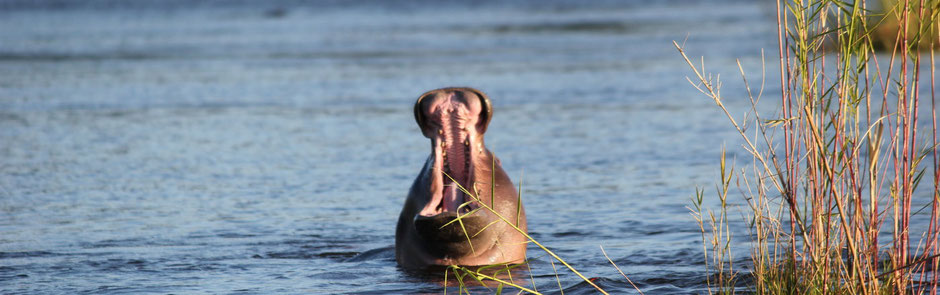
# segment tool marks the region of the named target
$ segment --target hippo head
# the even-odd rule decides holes
[[[509,226],[488,209],[482,208],[484,204],[509,221],[525,229],[524,211],[512,184],[495,157],[484,145],[484,135],[493,113],[489,98],[480,91],[470,88],[443,88],[427,92],[420,96],[414,106],[414,117],[422,133],[431,143],[431,154],[413,186],[401,214],[396,239],[396,255],[401,265],[443,265],[450,264],[477,265],[524,260],[525,245],[520,233]]]

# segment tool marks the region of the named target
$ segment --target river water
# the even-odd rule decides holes
[[[495,110],[486,141],[517,184],[522,183],[531,234],[611,293],[636,293],[602,255],[600,245],[645,294],[704,293],[704,268],[698,227],[685,209],[696,187],[713,188],[722,144],[732,146],[730,156],[747,158],[736,150],[737,137],[718,109],[684,80],[689,71],[671,43],[684,41],[692,56],[706,55],[710,70],[727,74],[725,92],[742,94],[734,59],[759,75],[761,47],[775,53],[774,6],[756,1],[599,1],[586,5],[577,1],[305,1],[266,3],[251,1],[0,1],[0,294],[251,294],[296,293],[403,294],[444,292],[434,275],[409,273],[397,268],[393,255],[394,229],[405,195],[430,150],[412,118],[411,105],[422,91],[447,86],[473,86],[491,95]],[[557,279],[546,255],[531,247],[530,284],[547,293],[586,294],[594,290],[561,268]],[[744,99],[727,103],[744,113]],[[474,292],[493,292],[478,286]]]

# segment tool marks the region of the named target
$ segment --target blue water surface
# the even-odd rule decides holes
[[[491,95],[495,111],[486,142],[522,189],[531,234],[611,293],[637,293],[604,257],[600,245],[645,294],[698,294],[706,290],[700,231],[686,209],[696,187],[713,188],[722,146],[729,146],[729,157],[748,161],[723,113],[684,80],[690,72],[671,42],[682,42],[693,56],[707,56],[709,71],[725,73],[724,92],[737,97],[725,103],[742,115],[748,109],[735,59],[750,73],[761,74],[761,48],[776,52],[773,2],[759,1],[495,1],[161,1],[0,1],[0,294],[341,294],[438,294],[445,290],[435,278],[402,271],[393,260],[394,227],[406,193],[430,149],[413,120],[411,107],[420,92],[446,86],[473,86]],[[561,268],[557,279],[546,254],[530,246],[531,270],[526,283],[548,293],[589,294],[594,289]],[[780,91],[768,82],[765,92]],[[734,259],[747,260],[746,250]],[[480,286],[474,292],[493,293]]]

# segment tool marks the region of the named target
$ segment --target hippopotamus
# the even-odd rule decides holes
[[[412,269],[451,265],[474,266],[523,262],[525,258],[527,238],[508,223],[515,225],[525,233],[527,226],[525,212],[512,182],[500,165],[500,161],[484,144],[484,134],[493,115],[492,103],[485,94],[473,88],[450,87],[428,91],[420,96],[414,106],[414,117],[422,133],[431,142],[431,152],[412,185],[400,214],[397,225],[395,246],[396,260],[403,268]],[[484,208],[484,203],[503,218]],[[453,222],[459,215],[461,222]]]

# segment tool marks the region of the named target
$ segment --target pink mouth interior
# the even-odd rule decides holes
[[[474,199],[466,195],[456,183],[468,191],[473,192],[471,185],[473,170],[473,148],[477,143],[473,142],[476,134],[481,108],[479,100],[474,98],[467,98],[457,93],[438,94],[427,102],[424,109],[427,126],[427,133],[432,140],[434,155],[434,160],[431,184],[431,199],[419,214],[423,216],[432,216],[445,212],[468,212],[475,205],[471,204],[458,209],[460,205]]]

